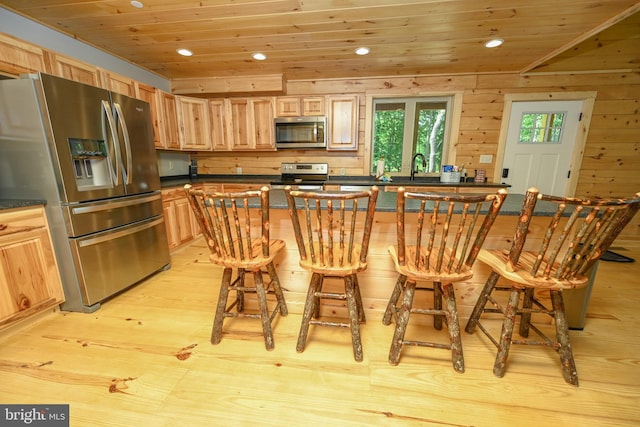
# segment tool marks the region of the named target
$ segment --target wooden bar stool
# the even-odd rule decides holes
[[[578,386],[578,377],[569,337],[562,290],[581,288],[588,284],[590,270],[640,208],[640,192],[632,199],[585,199],[556,197],[540,194],[537,188],[529,188],[525,197],[511,248],[503,250],[482,250],[477,258],[489,266],[492,270],[465,328],[471,334],[477,326],[498,349],[493,371],[496,376],[503,377],[511,344],[525,344],[551,347],[559,353],[563,375],[567,383]],[[535,208],[537,203],[546,203],[555,208],[554,214],[545,221],[544,234],[535,238],[528,233],[532,217],[536,216]],[[501,313],[503,318],[499,342],[480,321],[482,313]],[[549,338],[542,329],[531,323],[537,313],[550,316],[555,320],[555,339]],[[524,340],[512,339],[517,316],[520,317],[519,334]],[[495,291],[509,291],[509,297],[506,305],[497,297]],[[534,331],[540,339],[528,339],[530,330]],[[496,285],[501,277],[507,284]],[[541,298],[548,293],[550,302]]]
[[[307,295],[296,349],[299,353],[304,351],[310,325],[345,327],[349,327],[351,331],[354,357],[356,361],[362,361],[363,357],[359,322],[365,322],[365,317],[360,290],[356,274],[368,268],[366,260],[378,193],[378,188],[374,186],[371,190],[354,192],[315,192],[293,191],[290,186],[285,188],[286,197],[300,256],[300,266],[313,273]],[[346,300],[349,319],[349,323],[324,320],[320,317],[320,304],[323,299]],[[323,282],[326,277],[341,278],[344,282],[344,293],[323,292]],[[358,209],[362,205],[366,210]]]
[[[273,261],[275,257],[285,246],[285,241],[269,238],[269,190],[266,186],[259,190],[229,193],[206,193],[200,190],[195,190],[188,183],[184,188],[210,251],[210,261],[224,268],[219,297],[212,330],[211,343],[218,344],[221,340],[224,317],[234,317],[257,318],[261,320],[266,350],[272,350],[274,346],[272,322],[278,312],[283,316],[288,315],[287,307]],[[258,305],[258,313],[245,310],[245,293],[255,293]],[[270,293],[275,294],[276,305],[270,314],[266,296]],[[245,281],[246,272],[253,274],[253,287]],[[237,292],[229,306],[230,291]],[[237,271],[236,279],[232,281],[233,269]],[[269,280],[265,285],[263,275],[268,276]]]
[[[394,365],[398,364],[403,345],[423,346],[450,350],[454,369],[462,373],[465,369],[453,283],[470,279],[473,275],[472,267],[478,253],[507,195],[503,188],[495,194],[452,194],[407,192],[400,186],[397,195],[397,245],[391,246],[389,251],[399,275],[383,318],[384,325],[389,325],[393,316],[397,320],[389,355],[389,362]],[[448,344],[404,339],[411,314],[433,315],[434,329],[441,330],[443,316],[446,320],[450,340]],[[413,308],[415,291],[429,291],[433,293],[433,308]],[[408,203],[417,203],[418,212],[409,216],[405,213]],[[432,286],[417,286],[417,282],[431,282]],[[445,308],[441,307],[444,296]],[[398,304],[402,295],[402,303]]]

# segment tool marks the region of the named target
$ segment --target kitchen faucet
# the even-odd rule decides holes
[[[422,163],[423,171],[426,170],[426,165],[427,165],[425,156],[421,153],[416,153],[412,158],[411,167],[410,180],[413,181],[415,177],[415,173],[418,172],[418,168],[414,167],[416,159],[419,157],[423,158],[422,159]]]

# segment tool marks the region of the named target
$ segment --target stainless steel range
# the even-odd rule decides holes
[[[328,163],[281,163],[281,176],[280,180],[271,182],[271,189],[284,189],[286,185],[291,185],[294,189],[307,190],[322,190],[324,182],[328,179]]]

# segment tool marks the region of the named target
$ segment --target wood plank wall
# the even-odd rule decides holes
[[[597,92],[592,118],[576,190],[576,196],[605,197],[629,197],[640,190],[640,72],[631,73],[607,73],[540,75],[496,74],[456,76],[437,76],[291,81],[287,83],[287,95],[294,95],[354,93],[360,95],[359,148],[357,152],[326,152],[294,150],[264,153],[197,153],[201,173],[212,174],[235,174],[238,166],[242,167],[244,174],[279,174],[280,162],[309,161],[311,155],[313,161],[329,163],[331,175],[339,175],[343,168],[346,175],[367,175],[369,170],[369,142],[365,140],[366,96],[439,94],[450,92],[463,92],[463,101],[455,163],[465,165],[468,170],[485,167],[489,181],[493,180],[493,164],[479,164],[479,154],[492,154],[496,161],[505,94],[540,93]],[[640,219],[636,218],[624,234],[640,236]]]

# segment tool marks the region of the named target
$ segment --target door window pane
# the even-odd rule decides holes
[[[561,139],[561,134],[564,122],[565,112],[538,112],[536,113],[523,113],[522,115],[519,136],[519,143],[559,143]]]

